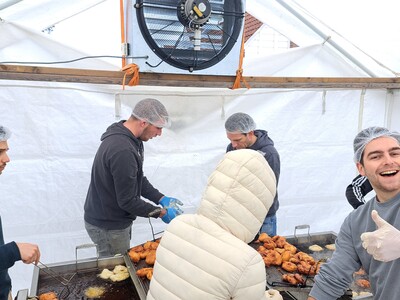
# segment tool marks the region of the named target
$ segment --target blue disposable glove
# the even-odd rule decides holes
[[[159,204],[162,205],[163,208],[172,208],[176,210],[178,216],[179,215],[183,213],[183,212],[179,206],[182,206],[183,204],[181,201],[175,198],[165,196],[160,200]]]
[[[177,209],[172,208],[168,208],[166,209],[167,213],[161,218],[162,220],[162,221],[168,224],[178,215],[179,215],[176,210]]]

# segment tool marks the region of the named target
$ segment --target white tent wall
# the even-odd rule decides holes
[[[344,197],[344,189],[356,173],[352,158],[352,141],[359,128],[360,103],[363,102],[362,127],[373,125],[387,125],[387,103],[392,102],[391,115],[399,114],[399,93],[395,92],[387,102],[386,90],[367,90],[362,98],[362,91],[265,90],[261,89],[237,90],[136,87],[122,91],[121,87],[77,84],[1,81],[0,109],[1,123],[12,129],[13,135],[9,141],[11,161],[0,179],[1,200],[1,213],[6,241],[34,242],[40,245],[43,263],[51,263],[75,259],[75,246],[90,242],[83,225],[83,206],[90,177],[91,166],[101,135],[108,126],[116,120],[116,114],[126,119],[134,102],[145,97],[156,97],[166,105],[174,122],[172,128],[163,130],[163,136],[145,143],[145,173],[151,182],[165,194],[175,196],[183,200],[186,214],[194,212],[201,198],[208,176],[223,155],[228,142],[224,130],[224,120],[234,112],[245,111],[254,117],[259,128],[267,129],[281,156],[282,170],[278,189],[281,207],[278,213],[278,234],[291,235],[296,225],[309,224],[312,232],[331,231],[337,232],[344,218],[352,209]],[[29,287],[33,268],[18,262],[10,271],[14,284],[14,291]],[[132,246],[152,238],[152,231],[147,219],[140,218],[134,223]],[[152,222],[154,232],[161,232],[165,225],[158,219]],[[95,254],[89,250],[82,257]]]
[[[345,187],[357,173],[352,158],[352,141],[357,132],[364,127],[378,125],[400,130],[400,92],[396,90],[299,90],[243,89],[237,90],[147,87],[129,87],[124,91],[118,86],[12,81],[1,80],[0,85],[0,123],[14,131],[9,141],[11,161],[0,178],[0,211],[6,241],[32,242],[39,244],[44,264],[75,259],[75,246],[91,242],[83,225],[83,206],[90,178],[91,165],[103,131],[119,117],[127,118],[135,102],[145,97],[155,97],[165,103],[173,118],[173,126],[163,131],[163,136],[145,143],[145,173],[153,184],[165,194],[177,197],[184,201],[184,212],[191,213],[196,210],[209,175],[224,153],[228,142],[224,129],[224,120],[233,113],[243,111],[253,116],[259,128],[268,130],[281,156],[281,175],[278,189],[281,206],[278,212],[278,234],[291,235],[296,225],[309,224],[312,232],[337,231],[346,215],[352,210],[344,195]],[[1,16],[6,22],[0,22],[0,61],[30,60],[41,61],[67,60],[85,56],[84,52],[96,54],[116,54],[116,32],[119,25],[116,2],[108,1],[43,1],[34,2],[39,10],[28,15],[23,12],[12,13],[11,7]],[[312,33],[305,29],[296,21],[281,14],[286,10],[276,6],[276,1],[246,0],[248,7],[260,20],[266,17],[276,29],[280,23],[283,33],[303,46],[278,55],[245,59],[245,74],[264,76],[360,76],[364,74]],[[68,26],[59,23],[60,32],[71,47],[60,44],[40,33],[41,29],[62,19],[63,12],[72,15],[77,12],[64,10],[62,5],[91,5],[101,2],[109,13],[112,5],[113,18],[100,18],[99,4],[94,11],[103,24],[113,24],[113,32],[101,30],[102,39],[92,36],[94,42],[87,41],[88,33],[98,27],[86,13],[70,19],[63,24],[78,24],[68,36]],[[14,291],[30,287],[33,267],[19,262],[10,270]],[[147,219],[140,218],[135,222],[131,244],[135,245],[152,238],[152,229]],[[119,63],[96,60],[86,60],[72,64],[55,66],[115,70]],[[166,225],[159,220],[152,222],[154,232],[161,232]],[[39,31],[27,29],[36,15]],[[78,30],[85,20],[93,26]],[[82,256],[94,256],[89,248]],[[373,67],[382,76],[390,74]],[[100,46],[112,40],[110,48]],[[269,14],[275,10],[278,19]],[[261,3],[270,8],[257,8]],[[51,2],[58,7],[44,5]],[[75,50],[79,45],[85,50]],[[21,5],[32,1],[21,1]]]

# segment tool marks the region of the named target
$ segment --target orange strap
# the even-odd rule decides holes
[[[123,91],[125,88],[125,84],[126,76],[128,75],[132,75],[132,77],[128,84],[130,86],[134,86],[139,84],[139,67],[135,64],[128,64],[122,68],[122,71],[126,71],[125,72],[123,79]]]
[[[250,87],[243,76],[243,71],[242,67],[244,55],[244,38],[245,36],[243,31],[241,46],[240,57],[239,62],[239,66],[236,72],[236,77],[233,85],[231,89],[236,89],[241,87],[241,81],[243,81],[248,90]]]
[[[121,30],[121,44],[124,45],[125,43],[125,32],[124,9],[124,1],[122,0],[120,0],[120,12]],[[126,59],[124,55],[122,58],[122,67],[125,67],[126,65]]]

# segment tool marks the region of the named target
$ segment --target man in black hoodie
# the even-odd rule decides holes
[[[179,200],[165,196],[152,186],[143,173],[144,152],[143,143],[162,134],[162,129],[170,125],[168,113],[163,104],[155,99],[146,98],[140,101],[135,106],[129,119],[112,124],[101,137],[102,142],[95,156],[91,174],[91,179],[84,207],[84,217],[86,230],[94,243],[98,245],[99,255],[102,257],[125,253],[130,247],[131,230],[132,222],[138,217],[161,217],[165,223],[169,223],[174,217],[182,212],[178,205],[183,205]],[[145,198],[162,207],[156,206],[140,198]]]
[[[237,149],[252,149],[261,152],[269,164],[275,175],[277,187],[280,174],[280,158],[279,154],[274,146],[274,143],[268,135],[267,131],[258,129],[256,131],[256,125],[253,119],[248,114],[242,113],[235,113],[228,118],[225,123],[225,126],[227,137],[231,142],[227,147],[226,153]],[[275,236],[277,233],[277,222],[276,213],[279,207],[278,193],[276,193],[273,203],[268,213],[260,230],[260,233],[264,232],[271,236]]]

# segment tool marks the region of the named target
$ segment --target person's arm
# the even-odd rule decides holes
[[[16,261],[22,260],[26,264],[34,263],[37,264],[40,258],[40,254],[39,247],[36,245],[28,243],[16,243],[15,241],[0,246],[0,270],[7,269],[13,266]]]
[[[19,250],[17,244],[14,242],[10,242],[0,246],[0,270],[4,270],[9,268],[13,266],[15,262],[21,260],[21,258]]]
[[[314,278],[313,286],[309,294],[309,299],[328,300],[334,300],[340,298],[345,292],[353,280],[353,273],[359,269],[361,265],[358,254],[354,246],[354,240],[358,237],[353,237],[352,230],[352,213],[346,217],[342,225],[336,240],[336,249],[328,262],[322,265],[318,273]]]
[[[132,151],[125,150],[119,152],[110,159],[110,169],[113,179],[114,187],[119,207],[133,216],[148,217],[148,215],[158,207],[142,199],[140,194],[141,184],[140,178],[137,175],[141,173],[139,169],[140,167]],[[154,195],[158,200],[164,195],[155,190]]]
[[[364,200],[365,195],[366,195],[373,190],[372,186],[371,186],[369,181],[366,177],[359,175],[353,179],[352,183],[347,186],[345,194],[348,201],[351,206],[355,209],[364,204],[365,202],[365,198]]]

